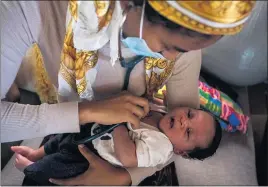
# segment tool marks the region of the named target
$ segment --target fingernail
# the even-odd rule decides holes
[[[79,146],[80,148],[84,148],[86,146],[84,144],[80,144]]]
[[[54,183],[53,179],[49,179],[49,182]]]

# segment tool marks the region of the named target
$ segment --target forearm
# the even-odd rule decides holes
[[[89,102],[88,101],[84,102],[79,102],[78,105],[78,112],[79,124],[81,124],[82,125],[87,123],[96,122],[96,118],[93,116],[95,116],[94,113],[94,106],[93,102]]]
[[[138,164],[136,154],[136,148],[135,143],[131,140],[126,127],[124,126],[119,126],[112,132],[113,136],[115,152],[117,157],[120,161],[125,167],[137,167]]]
[[[33,138],[38,137],[42,137],[50,134],[63,133],[79,132],[79,127],[78,106],[77,102],[73,102],[56,104],[48,105],[50,104],[34,105],[27,105],[15,103],[5,102],[1,102],[1,142],[7,142]]]

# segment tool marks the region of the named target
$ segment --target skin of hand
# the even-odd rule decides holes
[[[16,154],[15,165],[16,168],[22,172],[23,172],[26,167],[34,163],[34,162],[31,161],[25,157],[20,154]]]
[[[43,148],[43,146],[38,149],[36,149],[36,150],[26,146],[12,146],[11,149],[14,153],[19,154],[31,161],[34,162],[41,159],[41,158],[45,156],[44,146]]]
[[[149,111],[149,103],[147,99],[140,97],[138,97],[126,92],[124,92],[119,95],[110,98],[105,100],[88,102],[83,102],[79,103],[79,120],[80,124],[91,123],[89,122],[94,122],[105,125],[118,124],[116,123],[128,122],[132,124],[134,128],[139,127],[140,119],[147,115]]]

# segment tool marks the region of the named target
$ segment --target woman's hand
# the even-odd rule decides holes
[[[87,171],[84,173],[76,177],[67,179],[50,179],[50,182],[59,185],[69,186],[78,185],[94,186],[99,185],[106,186],[111,185],[115,186],[120,185],[130,185],[131,183],[131,179],[129,174],[125,169],[121,168],[117,168],[112,165],[106,161],[105,161],[90,151],[84,146],[79,146],[79,149],[82,155],[87,159],[89,163],[89,167]]]
[[[79,112],[80,124],[86,124],[84,123],[94,122],[106,125],[116,124],[117,123],[128,122],[132,124],[134,128],[139,126],[140,119],[147,115],[149,111],[149,105],[148,100],[141,97],[138,97],[125,92],[125,93],[121,94],[118,96],[104,100],[100,101],[85,102],[79,103]]]

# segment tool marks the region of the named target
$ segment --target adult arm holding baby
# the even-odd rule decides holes
[[[102,101],[82,102],[72,102],[56,104],[44,104],[36,106],[32,105],[26,105],[15,103],[5,102],[1,102],[1,143],[19,140],[45,136],[50,134],[61,133],[79,132],[79,124],[84,124],[92,122],[95,122],[106,125],[125,122],[129,122],[135,126],[139,125],[139,119],[147,114],[149,110],[148,102],[146,99],[134,96],[128,93],[124,93]]]

